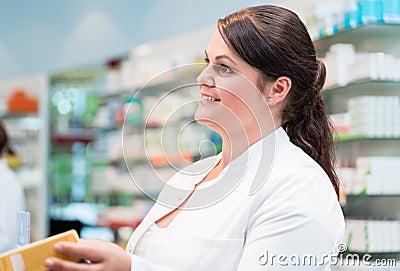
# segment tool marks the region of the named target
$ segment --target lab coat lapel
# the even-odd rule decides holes
[[[210,157],[193,164],[187,167],[173,176],[162,190],[155,204],[145,217],[139,226],[134,231],[127,245],[127,251],[133,253],[137,243],[141,237],[150,226],[152,224],[175,209],[183,203],[193,190],[196,184],[200,182],[220,160],[220,155]]]

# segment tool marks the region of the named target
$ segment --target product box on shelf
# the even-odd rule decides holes
[[[400,221],[396,220],[377,220],[355,219],[346,219],[346,228],[344,237],[344,241],[347,246],[349,252],[379,253],[398,253],[400,250]]]
[[[400,74],[398,70],[398,67],[400,63],[400,58],[381,52],[356,52],[354,44],[340,43],[330,45],[329,50],[324,58],[324,62],[327,70],[327,79],[324,87],[327,88],[338,86],[345,86],[353,82],[356,82],[362,80],[377,80],[400,81]]]
[[[317,16],[319,19],[318,26],[319,24],[318,37],[319,38],[335,34],[340,31],[358,27],[362,25],[370,24],[393,23],[400,23],[400,2],[397,0],[347,0],[340,2],[339,7],[333,8],[332,7],[331,3],[324,3],[319,5],[317,11]],[[322,12],[318,10],[323,10],[323,14]]]
[[[400,136],[400,111],[399,96],[357,96],[349,99],[347,103],[348,112],[350,116],[350,125],[349,134],[358,135],[362,135],[367,137],[388,138],[395,138]]]
[[[369,156],[371,157],[357,157],[354,178],[351,189],[348,193],[353,194],[383,195],[400,195],[400,187],[398,183],[398,176],[400,176],[400,157],[375,157]]]

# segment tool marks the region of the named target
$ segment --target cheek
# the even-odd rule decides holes
[[[239,77],[232,80],[220,80],[220,83],[216,86],[218,86],[218,95],[221,99],[221,103],[225,106],[229,108],[234,112],[242,114],[251,114],[254,109],[261,106],[265,106],[263,97],[258,89],[254,85],[251,81],[241,77]]]
[[[237,93],[233,93],[228,91],[223,90],[219,90],[219,96],[221,100],[221,104],[225,107],[235,112],[242,111],[245,106],[245,104]]]
[[[231,82],[228,84],[232,87],[223,89],[218,89],[218,94],[221,99],[221,103],[223,106],[231,111],[230,117],[233,117],[238,120],[242,123],[247,125],[254,124],[259,125],[260,122],[267,122],[269,123],[272,119],[272,115],[266,102],[264,97],[256,87],[252,83],[247,80],[237,80],[233,83]]]

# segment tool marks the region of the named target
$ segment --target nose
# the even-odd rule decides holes
[[[200,86],[203,85],[210,86],[214,86],[215,84],[215,75],[213,70],[211,66],[213,65],[209,64],[208,64],[197,77],[197,82]]]

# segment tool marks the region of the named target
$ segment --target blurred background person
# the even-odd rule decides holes
[[[5,155],[15,155],[9,144],[9,139],[4,126],[0,121],[0,253],[11,249],[16,248],[18,228],[17,221],[17,212],[25,209],[25,199],[23,187],[21,182],[14,171],[10,169],[5,158]]]

